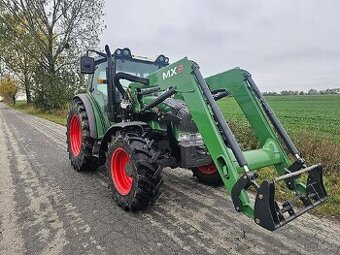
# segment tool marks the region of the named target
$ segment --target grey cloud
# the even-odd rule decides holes
[[[340,1],[332,0],[317,1],[305,0],[296,1],[290,0],[275,0],[271,1],[259,0],[220,1],[216,0],[205,1],[183,0],[160,1],[152,0],[139,1],[135,0],[116,1],[106,0],[106,22],[108,29],[104,31],[101,40],[101,46],[107,43],[114,47],[130,47],[132,51],[140,55],[153,56],[164,52],[174,61],[185,56],[199,63],[204,74],[209,75],[239,66],[248,70],[253,74],[262,90],[305,89],[312,87],[319,89],[324,89],[330,87],[340,87]]]

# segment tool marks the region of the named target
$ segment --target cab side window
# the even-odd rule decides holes
[[[105,62],[103,63],[98,65],[93,76],[92,85],[93,88],[98,91],[105,95],[107,95],[107,83],[106,72],[107,62]]]

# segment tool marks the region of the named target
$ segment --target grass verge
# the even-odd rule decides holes
[[[61,125],[66,125],[66,122],[67,110],[58,110],[51,112],[45,112],[38,108],[33,105],[28,105],[27,106],[26,101],[16,101],[18,102],[14,105],[8,105],[11,107],[17,110],[30,114],[40,117]]]
[[[298,135],[294,134],[291,135],[294,142],[301,153],[308,163],[309,166],[321,162],[323,166],[323,180],[328,196],[328,200],[309,212],[316,215],[340,220],[340,147],[338,142],[331,141],[331,139],[324,139],[317,134],[313,133],[305,133],[303,132]],[[231,121],[229,123],[233,132],[244,149],[246,150],[258,148],[258,143],[250,127],[243,122],[237,121]],[[276,188],[276,198],[280,201],[292,199],[292,193],[288,191],[283,182],[279,182]],[[260,175],[259,179],[259,183],[265,179],[273,179],[275,176],[274,168],[268,168],[259,169],[258,171]]]

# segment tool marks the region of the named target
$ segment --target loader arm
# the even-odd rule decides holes
[[[185,58],[179,61],[168,66],[149,76],[149,87],[157,87],[161,90],[167,90],[158,100],[150,104],[150,108],[168,97],[173,96],[184,100],[201,135],[211,157],[217,168],[226,189],[231,195],[236,210],[254,219],[257,224],[269,230],[274,230],[294,219],[306,211],[314,207],[326,199],[327,195],[322,183],[322,165],[307,167],[306,163],[300,156],[296,148],[278,120],[258,90],[249,73],[237,68],[226,72],[203,79],[197,64]],[[243,152],[238,144],[214,98],[212,91],[223,91],[227,91],[235,98],[251,125],[261,145],[260,149]],[[288,188],[296,192],[297,198],[303,202],[304,207],[298,210],[293,207],[293,201],[287,201],[281,207],[275,200],[275,181],[285,180]],[[275,180],[265,180],[259,186],[256,182],[258,176],[254,170],[274,165],[280,177]],[[256,189],[255,203],[251,201],[247,193],[247,189],[252,186]],[[307,185],[303,185],[298,179],[302,172],[309,172]],[[286,146],[296,159],[292,165],[284,148]],[[145,111],[149,109],[147,106],[140,110]]]

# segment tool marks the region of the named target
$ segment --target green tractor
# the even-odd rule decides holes
[[[237,68],[204,79],[196,63],[185,58],[171,64],[166,56],[160,54],[154,61],[144,57],[133,56],[128,48],[117,49],[112,53],[107,45],[104,52],[89,50],[81,59],[81,72],[89,75],[86,93],[76,95],[71,102],[67,122],[67,141],[70,161],[76,171],[103,166],[109,179],[113,197],[124,210],[136,211],[143,210],[155,201],[159,194],[162,183],[162,168],[167,167],[174,168],[178,167],[191,169],[199,181],[214,185],[223,184],[231,196],[235,209],[254,219],[255,223],[269,230],[275,230],[328,199],[323,185],[321,164],[308,166],[257,87],[251,76],[247,71]],[[260,144],[258,150],[242,151],[216,101],[228,96],[233,96],[248,120]],[[284,181],[286,187],[295,195],[293,200],[280,203],[275,200],[275,184],[280,181]],[[257,183],[261,168],[272,167],[276,169],[277,177]],[[250,199],[248,194],[251,190],[255,192],[255,199]]]

